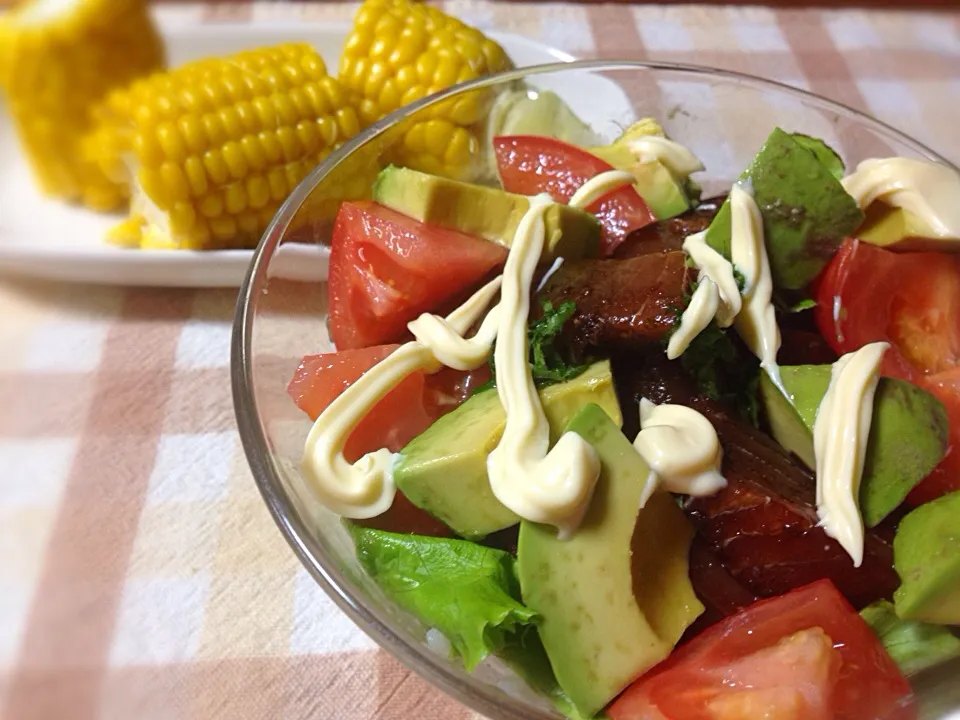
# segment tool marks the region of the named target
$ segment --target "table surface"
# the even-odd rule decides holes
[[[300,718],[458,720],[475,715],[428,686],[377,647],[334,607],[295,560],[265,509],[246,466],[235,428],[228,375],[230,326],[236,297],[234,291],[128,290],[0,279],[0,628],[0,717],[10,720],[167,720],[193,718]],[[701,63],[771,76],[869,111],[928,143],[953,160],[960,160],[955,108],[960,107],[960,14],[650,6],[492,3],[455,0],[447,9],[484,28],[509,29],[583,57],[654,58]],[[355,6],[336,4],[178,5],[160,9],[186,24],[237,20],[255,22],[290,16],[312,22],[349,19]]]

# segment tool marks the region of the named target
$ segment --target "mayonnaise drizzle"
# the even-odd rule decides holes
[[[683,247],[699,269],[700,277],[709,279],[716,284],[722,304],[717,315],[717,321],[720,327],[730,327],[742,307],[742,299],[733,270],[733,265],[706,243],[706,230],[688,236],[684,241]]]
[[[899,157],[863,160],[858,166],[857,170],[843,179],[843,186],[863,210],[875,201],[881,201],[889,205],[902,208],[921,219],[940,238],[960,239],[960,175],[948,166],[930,161]]]
[[[636,179],[631,173],[618,170],[610,170],[598,174],[583,184],[574,194],[569,201],[569,205],[581,208],[587,207],[611,192],[626,185],[632,185]]]
[[[732,323],[749,348],[761,360],[761,366],[778,387],[782,387],[776,357],[780,344],[780,335],[772,302],[773,281],[765,246],[762,221],[759,209],[751,194],[738,183],[730,191],[731,227],[731,261],[727,260],[705,243],[706,231],[692,235],[684,241],[684,248],[699,268],[699,284],[681,318],[677,331],[671,336],[667,349],[668,359],[675,359],[685,351],[696,336],[706,328],[715,316],[719,325],[725,328]],[[734,276],[734,266],[742,273],[745,282],[742,298]]]
[[[363,375],[332,402],[318,417],[307,438],[301,468],[302,476],[323,504],[344,517],[362,519],[378,516],[391,507],[396,491],[392,473],[394,455],[386,448],[367,454],[351,465],[343,455],[343,448],[352,431],[372,407],[406,377],[416,371],[435,372],[448,362],[462,369],[473,369],[487,360],[493,338],[486,320],[473,340],[466,341],[461,337],[480,317],[500,288],[501,281],[499,277],[486,285],[444,320],[413,322],[423,339],[404,344]]]
[[[589,503],[600,471],[599,459],[593,447],[577,433],[566,432],[551,450],[548,424],[530,372],[528,357],[527,323],[531,282],[545,242],[543,212],[551,203],[549,197],[541,195],[531,199],[531,206],[519,224],[504,270],[495,358],[497,390],[506,414],[506,424],[500,443],[486,458],[491,490],[501,503],[525,519],[556,526],[560,537],[566,537],[578,527]],[[592,193],[585,192],[577,201],[589,203]]]
[[[720,296],[718,287],[710,277],[702,277],[690,300],[689,304],[682,314],[677,328],[669,339],[666,352],[668,359],[673,360],[683,354],[692,342],[710,323],[720,311]]]
[[[751,195],[739,184],[733,184],[730,195],[731,219],[731,264],[740,271],[744,278],[743,307],[734,320],[734,327],[755,356],[759,358],[761,367],[782,391],[782,384],[776,358],[781,339],[772,302],[773,280],[765,245],[762,219],[759,208]]]
[[[701,496],[711,495],[726,486],[726,481],[721,474],[722,450],[715,430],[708,419],[692,408],[683,405],[665,404],[657,405],[644,398],[639,407],[641,428],[634,442],[634,447],[644,459],[651,470],[642,498],[641,507],[659,485],[673,493]]]
[[[628,147],[640,162],[649,162],[658,161],[662,164],[676,177],[686,177],[693,173],[704,169],[702,162],[687,148],[681,144],[667,138],[655,135],[646,135],[628,140]]]
[[[836,539],[852,558],[856,567],[861,566],[864,550],[864,528],[859,506],[859,492],[869,434],[872,421],[874,396],[879,379],[879,367],[888,344],[883,341],[864,346],[855,352],[844,355],[833,365],[829,387],[819,407],[814,427],[814,448],[817,478],[817,509],[821,524],[828,535]]]

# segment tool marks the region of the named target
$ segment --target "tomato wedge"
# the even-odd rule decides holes
[[[815,318],[822,335],[838,354],[851,352],[870,342],[887,341],[891,343],[881,370],[884,375],[905,379],[929,390],[945,404],[951,423],[950,450],[941,465],[911,493],[908,502],[914,504],[960,488],[960,393],[956,377],[960,364],[960,256],[936,252],[896,253],[853,239],[846,241],[817,281]]]
[[[342,203],[334,226],[330,257],[329,280],[329,313],[331,337],[339,350],[354,349],[399,341],[406,336],[406,324],[422,313],[442,310],[455,301],[465,298],[492,271],[505,261],[507,250],[501,246],[470,235],[422,223],[372,202]]]
[[[525,136],[496,136],[493,141],[501,183],[507,191],[531,196],[547,191],[556,202],[567,203],[581,186],[597,174],[614,169],[610,164],[582,149],[553,138]],[[603,230],[601,254],[608,257],[631,231],[654,222],[656,218],[646,203],[633,187],[627,186],[611,192],[587,208],[601,223]]]
[[[758,602],[705,631],[633,684],[606,712],[614,720],[730,720],[734,718],[771,717],[788,720],[908,720],[917,717],[911,688],[873,632],[829,581],[822,580],[778,597]]]

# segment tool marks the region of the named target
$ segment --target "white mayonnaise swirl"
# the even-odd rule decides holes
[[[531,282],[545,242],[543,212],[551,203],[549,197],[541,195],[531,199],[530,208],[520,222],[504,269],[495,357],[497,390],[506,415],[506,423],[500,443],[487,457],[488,475],[492,492],[502,504],[524,519],[557,527],[561,537],[567,537],[578,527],[589,504],[600,470],[599,459],[593,447],[577,433],[566,432],[550,450],[549,426],[529,369],[527,327]]]
[[[392,504],[396,491],[392,473],[394,454],[385,448],[367,454],[351,465],[343,455],[344,445],[355,427],[374,406],[406,377],[415,371],[436,372],[446,361],[461,369],[473,369],[487,361],[493,339],[486,322],[473,339],[466,341],[461,337],[481,316],[500,288],[501,278],[497,278],[482,288],[444,320],[424,321],[424,316],[411,324],[423,339],[404,344],[359,378],[334,400],[317,418],[308,436],[301,464],[302,475],[319,500],[330,509],[345,517],[359,519],[374,517],[386,511]]]
[[[640,162],[650,162],[657,161],[664,165],[674,177],[686,177],[693,173],[704,169],[702,162],[687,148],[681,144],[667,138],[655,135],[646,135],[628,140],[628,147]]]
[[[720,472],[722,451],[716,432],[709,420],[694,409],[683,405],[667,404],[658,405],[644,398],[639,405],[641,428],[633,444],[651,470],[642,498],[641,507],[658,486],[673,493],[701,496],[714,494],[728,484]]]
[[[855,352],[844,355],[833,365],[829,387],[820,404],[814,426],[814,451],[816,460],[818,517],[826,533],[837,540],[852,558],[856,567],[861,566],[864,550],[864,527],[859,505],[859,492],[869,434],[872,421],[874,396],[879,379],[879,367],[889,343],[877,342],[865,346]]]
[[[866,159],[858,165],[857,170],[843,179],[843,186],[863,210],[876,201],[881,201],[891,206],[902,208],[917,217],[927,225],[938,238],[960,240],[960,174],[945,165],[931,161],[899,157]]]

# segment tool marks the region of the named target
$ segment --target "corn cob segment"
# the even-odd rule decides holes
[[[114,242],[149,247],[196,249],[254,246],[286,196],[331,151],[362,128],[357,113],[337,79],[328,75],[322,58],[307,44],[287,44],[222,58],[202,60],[134,83],[128,90],[112,94],[97,112],[101,125],[89,139],[86,147],[111,177],[127,176],[133,191],[130,222],[125,223],[110,237]]]
[[[511,68],[512,62],[500,46],[477,30],[431,6],[410,0],[366,0],[357,12],[340,61],[339,76],[345,87],[359,97],[359,110],[364,122],[372,122],[404,105],[455,84]],[[476,91],[425,110],[405,125],[402,140],[394,150],[391,159],[398,164],[423,171],[468,180],[481,164],[482,125],[488,116],[494,97],[493,91]]]
[[[0,90],[4,94],[22,144],[41,189],[49,195],[83,203],[97,210],[116,209],[125,199],[124,188],[108,179],[96,165],[86,160],[81,149],[82,139],[91,126],[90,108],[114,88],[128,84],[133,79],[162,68],[164,60],[163,46],[143,0],[31,0],[0,18]]]

